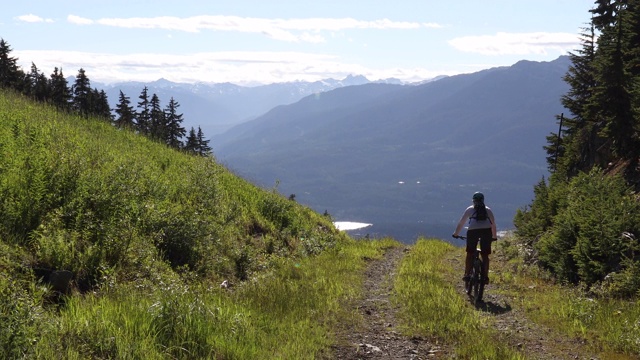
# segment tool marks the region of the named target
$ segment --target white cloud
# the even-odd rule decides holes
[[[73,23],[80,24],[88,24],[95,23],[107,26],[126,28],[153,29],[161,29],[196,33],[204,30],[219,31],[231,31],[262,34],[277,40],[291,42],[310,42],[315,43],[324,42],[325,38],[317,33],[321,31],[338,31],[350,29],[414,29],[439,27],[439,25],[431,23],[400,22],[383,19],[368,21],[357,20],[352,18],[319,18],[297,19],[274,19],[231,16],[197,16],[182,18],[169,16],[146,18],[142,17],[122,18],[103,18],[95,21],[78,17],[70,14],[68,20]],[[309,31],[316,34],[312,36]]]
[[[93,24],[93,20],[85,18],[80,17],[75,15],[68,15],[67,20],[69,22],[74,24],[83,25],[88,25]]]
[[[449,41],[450,45],[459,50],[464,52],[477,53],[484,55],[525,55],[530,54],[545,55],[552,51],[562,53],[576,49],[580,43],[578,35],[567,33],[546,33],[542,32],[530,33],[505,33],[501,32],[494,35],[470,36],[457,38]]]
[[[51,19],[45,19],[39,16],[32,14],[27,14],[29,15],[24,15],[16,17],[16,19],[17,19],[24,22],[35,23],[44,22],[51,23],[54,21]]]
[[[343,62],[333,55],[296,52],[209,52],[175,55],[151,53],[142,53],[121,55],[65,51],[15,51],[21,66],[28,69],[33,61],[47,76],[57,67],[63,69],[65,76],[75,76],[81,67],[92,81],[110,83],[122,81],[153,81],[162,78],[177,82],[228,82],[243,84],[269,83],[291,81],[315,81],[328,78],[341,79],[351,74],[361,74],[372,80],[394,77],[406,81],[417,81],[432,78],[438,75],[454,75],[454,73],[428,71],[422,68],[412,68],[374,69],[356,64]]]

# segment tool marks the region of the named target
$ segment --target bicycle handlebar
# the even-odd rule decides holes
[[[458,239],[465,240],[468,238],[463,236],[458,236],[452,235],[452,237]],[[499,239],[495,238],[492,238],[491,241],[496,241]]]

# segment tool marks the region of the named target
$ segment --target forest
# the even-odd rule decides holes
[[[180,104],[172,97],[164,109],[159,98],[155,93],[150,95],[146,86],[142,90],[138,98],[137,107],[133,108],[130,97],[120,91],[118,102],[115,109],[111,109],[105,92],[91,87],[91,82],[84,69],[80,68],[73,84],[69,85],[61,69],[56,67],[49,78],[33,63],[29,72],[25,73],[17,64],[18,58],[11,56],[12,48],[6,40],[0,38],[0,87],[14,90],[27,96],[36,101],[50,104],[62,111],[72,112],[85,117],[89,116],[108,121],[118,128],[126,128],[165,144],[172,148],[179,149],[202,156],[212,155],[209,143],[200,127],[196,130],[192,127],[188,132],[182,127],[183,115],[178,110]]]
[[[640,4],[632,1],[596,1],[590,23],[581,33],[581,48],[570,55],[572,64],[564,79],[571,88],[560,100],[569,113],[558,115],[559,131],[547,137],[547,162],[551,174],[548,179],[542,179],[534,188],[535,197],[530,205],[518,211],[514,220],[524,252],[531,262],[539,264],[561,280],[576,284],[584,284],[590,289],[603,295],[622,296],[637,296],[640,289],[640,254],[637,236],[640,232],[640,210],[637,192],[640,188]]]

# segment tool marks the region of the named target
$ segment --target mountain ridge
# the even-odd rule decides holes
[[[521,61],[511,66],[484,70],[477,73],[453,76],[418,86],[387,85],[383,84],[346,87],[302,99],[298,103],[282,106],[214,138],[213,145],[216,156],[236,172],[266,187],[277,185],[280,192],[296,194],[297,200],[319,211],[327,211],[338,220],[372,223],[394,222],[403,223],[395,228],[418,226],[429,235],[430,228],[457,222],[460,210],[468,205],[467,192],[482,190],[488,193],[489,204],[493,204],[503,227],[509,228],[516,209],[526,205],[532,196],[532,185],[547,174],[544,149],[545,136],[557,129],[555,117],[564,111],[559,98],[568,89],[562,79],[570,63],[566,56],[551,62]],[[386,234],[405,240],[413,238],[415,232],[410,235],[384,230]]]
[[[266,84],[251,86],[239,85],[227,82],[223,83],[209,83],[205,82],[191,83],[176,83],[162,78],[151,82],[128,81],[108,84],[100,83],[93,84],[96,88],[105,90],[112,108],[116,106],[121,91],[130,98],[132,105],[136,105],[142,89],[147,86],[149,94],[157,93],[162,102],[168,102],[171,96],[181,105],[180,110],[184,112],[185,123],[186,127],[202,128],[206,136],[210,137],[221,133],[236,125],[257,117],[278,106],[294,103],[308,95],[325,92],[341,87],[377,83],[402,84],[400,80],[391,78],[382,80],[371,81],[362,75],[350,75],[342,79],[325,79],[313,82],[301,81]],[[68,82],[73,83],[74,78],[69,78]]]

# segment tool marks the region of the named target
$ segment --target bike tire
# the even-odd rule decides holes
[[[476,304],[481,301],[483,293],[484,288],[484,284],[481,275],[482,267],[482,263],[479,261],[475,261],[473,269],[473,297]]]
[[[485,287],[484,278],[481,278],[479,284],[479,289],[478,294],[476,298],[476,303],[481,302],[483,297],[484,289]]]

